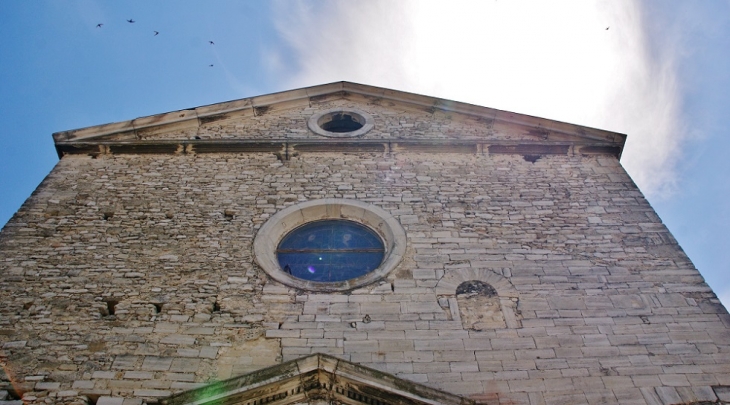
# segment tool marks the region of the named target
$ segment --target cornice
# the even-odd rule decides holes
[[[168,140],[138,141],[76,141],[56,142],[56,148],[60,158],[66,155],[88,155],[96,157],[106,155],[143,154],[195,154],[218,153],[272,153],[285,160],[298,154],[307,153],[336,152],[364,152],[387,153],[411,152],[434,153],[497,154],[516,154],[525,156],[560,155],[608,155],[620,158],[623,146],[615,143],[588,140],[582,141],[536,141],[480,140],[476,139],[456,140],[422,139],[418,140],[398,139],[389,140],[369,139],[282,139],[260,140],[239,140],[223,139],[221,140]]]
[[[309,104],[333,97],[346,97],[351,94],[358,95],[374,100],[383,100],[410,105],[426,112],[434,113],[438,111],[458,113],[491,121],[497,125],[514,125],[531,128],[535,135],[544,134],[546,139],[548,134],[575,136],[588,140],[611,143],[622,149],[626,139],[626,135],[618,133],[484,107],[443,99],[395,90],[343,81],[247,98],[138,118],[131,120],[54,133],[53,137],[60,154],[64,144],[73,141],[93,142],[93,139],[117,134],[130,133],[136,134],[140,131],[153,131],[156,127],[165,132],[175,127],[200,127],[208,123],[226,119],[258,116],[275,107],[282,108],[304,103]]]

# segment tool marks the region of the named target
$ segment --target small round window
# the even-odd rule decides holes
[[[337,108],[323,111],[310,117],[308,123],[308,127],[314,132],[320,135],[330,137],[355,137],[360,136],[368,132],[374,125],[372,117],[367,113],[363,111],[352,109],[343,109]]]
[[[379,267],[382,262],[385,252],[383,242],[375,232],[357,222],[342,220],[326,220],[308,223],[293,230],[284,237],[277,248],[277,257],[282,270],[296,278],[316,282],[337,282],[356,278],[368,273]]]
[[[318,125],[326,131],[338,133],[344,133],[353,132],[363,127],[362,117],[352,113],[344,112],[337,112],[321,118],[322,122]]]

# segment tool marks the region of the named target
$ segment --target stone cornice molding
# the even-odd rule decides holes
[[[387,153],[410,152],[438,153],[499,154],[516,154],[526,156],[559,155],[610,155],[619,158],[623,148],[615,143],[590,141],[579,142],[553,141],[530,142],[526,141],[490,140],[485,141],[476,139],[464,140],[444,139],[398,140],[364,139],[283,139],[261,140],[239,140],[223,139],[221,140],[163,140],[141,141],[66,141],[56,142],[56,147],[59,157],[68,154],[79,154],[95,156],[111,154],[194,154],[217,153],[255,153],[264,152],[278,154],[284,161],[299,153],[318,152],[364,152]]]
[[[254,117],[265,114],[272,109],[292,108],[298,105],[309,105],[324,101],[357,95],[375,104],[386,102],[403,104],[433,114],[437,111],[462,114],[474,117],[494,125],[508,125],[529,128],[529,133],[542,140],[549,140],[554,137],[576,137],[589,142],[609,143],[622,149],[626,139],[626,135],[614,132],[597,129],[464,103],[406,92],[348,82],[338,82],[248,98],[138,118],[132,120],[53,133],[57,148],[69,142],[86,142],[103,141],[99,138],[128,133],[136,134],[140,131],[159,130],[163,132],[180,128],[197,128],[212,122],[237,118]]]
[[[375,405],[398,404],[429,405],[474,405],[475,401],[432,388],[324,354],[315,354],[278,365],[181,393],[160,401],[164,405],[211,405],[215,404],[246,405],[261,405],[270,404],[285,405],[320,400],[351,405]]]

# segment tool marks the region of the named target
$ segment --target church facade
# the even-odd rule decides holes
[[[619,163],[626,135],[440,99],[344,81],[53,134],[60,162],[0,233],[0,404],[311,404],[673,404],[730,403],[730,316]]]

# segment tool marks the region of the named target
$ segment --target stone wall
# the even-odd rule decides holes
[[[328,99],[312,102],[308,100],[302,100],[296,103],[296,109],[291,104],[283,108],[272,107],[260,108],[245,119],[211,120],[204,120],[199,127],[162,133],[156,128],[145,131],[139,131],[138,135],[142,140],[163,139],[189,139],[195,136],[205,139],[240,139],[243,133],[246,139],[266,140],[271,139],[323,139],[307,129],[307,122],[312,115],[320,111],[335,108],[363,108],[364,102],[368,112],[378,124],[362,138],[367,139],[480,139],[488,136],[497,139],[513,139],[517,136],[524,135],[522,131],[503,128],[498,132],[493,130],[493,120],[436,110],[425,110],[385,101],[378,99],[370,100],[351,94],[348,98]]]
[[[524,404],[607,403],[673,403],[715,399],[730,382],[730,317],[614,157],[544,156],[532,164],[518,155],[305,153],[282,162],[271,154],[66,156],[0,234],[0,348],[9,399],[23,392],[28,403],[81,403],[83,395],[102,405],[148,403],[177,392],[319,351],[437,388],[489,402]],[[257,230],[273,214],[290,205],[320,198],[349,198],[375,205],[396,216],[407,232],[407,257],[385,280],[345,293],[314,293],[296,290],[269,280],[252,259],[252,242]],[[497,292],[478,297],[491,304],[484,322],[462,319],[456,288],[472,279],[487,283]]]

